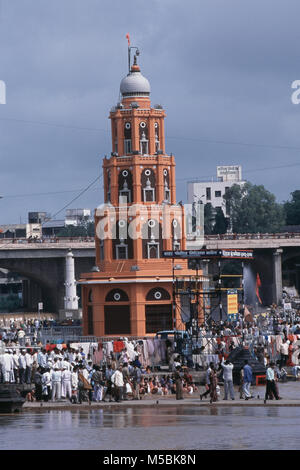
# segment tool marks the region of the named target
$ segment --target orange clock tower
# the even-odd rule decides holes
[[[165,113],[161,105],[151,106],[149,81],[142,75],[137,60],[138,50],[131,66],[129,49],[129,74],[121,81],[120,90],[121,100],[110,112],[112,142],[111,157],[103,159],[104,204],[95,211],[95,224],[96,268],[93,272],[83,274],[80,283],[82,287],[83,322],[84,335],[105,336],[122,335],[140,337],[154,334],[158,331],[177,328],[184,329],[181,320],[181,307],[173,295],[174,262],[170,259],[163,258],[163,250],[184,250],[186,245],[184,207],[176,203],[175,160],[173,155],[166,154],[164,125]],[[176,276],[190,276],[195,273],[187,269],[187,260],[180,260],[180,265],[176,265]]]

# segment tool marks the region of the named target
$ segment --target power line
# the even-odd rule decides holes
[[[72,193],[80,191],[80,189],[73,189],[75,190],[70,190],[56,191],[50,192],[32,193],[19,194],[11,195],[5,195],[5,199],[10,198],[28,197],[39,196],[54,195],[68,193]]]
[[[43,121],[30,120],[15,118],[0,118],[1,121],[16,122],[24,123],[29,124],[33,124],[49,126],[54,127],[67,129],[82,130],[107,132],[107,129],[96,128],[79,126],[73,126],[69,125],[59,124]]]
[[[265,144],[249,142],[237,141],[216,140],[212,139],[203,139],[195,137],[169,136],[170,135],[166,136],[166,140],[171,139],[176,140],[191,141],[195,141],[203,143],[223,145],[232,145],[252,147],[268,148],[284,150],[292,150],[299,151],[300,147],[283,145]],[[4,118],[0,117],[0,121],[7,121],[42,125],[49,126],[68,129],[81,130],[96,131],[107,132],[107,129],[85,126],[81,126],[67,125],[48,122],[47,121],[31,120],[16,118]]]
[[[93,186],[96,182],[102,178],[102,175],[100,175],[95,179],[84,189],[74,198],[67,204],[64,206],[52,216],[50,216],[52,217],[46,220],[48,221],[54,219],[56,216],[68,207],[74,202],[78,199]]]
[[[29,197],[42,196],[55,195],[67,193],[74,193],[82,190],[80,189],[75,189],[73,190],[56,191],[52,192],[36,193],[29,193],[13,195],[8,195],[2,196],[6,198],[4,199],[10,198]],[[97,188],[95,188],[92,190],[97,190]]]
[[[166,136],[166,140],[169,139],[181,140],[190,141],[195,141],[203,143],[215,144],[228,145],[236,145],[254,147],[271,148],[275,149],[292,150],[300,151],[300,147],[290,146],[277,145],[271,144],[265,144],[255,143],[236,141],[213,140],[191,137],[187,137],[175,136],[177,137],[170,136]]]

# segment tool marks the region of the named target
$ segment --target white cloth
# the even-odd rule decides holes
[[[118,370],[112,375],[111,380],[112,382],[115,386],[122,387],[124,386],[123,373]]]
[[[225,364],[224,360],[221,364],[221,365],[223,369],[223,375],[224,381],[232,381],[233,379],[233,364]]]
[[[72,372],[71,381],[72,390],[78,390],[78,373],[76,372]]]
[[[287,356],[289,351],[289,346],[290,342],[289,341],[285,341],[287,342],[281,344],[280,347],[280,353]]]
[[[21,354],[19,357],[19,366],[21,369],[25,369],[26,367],[26,362],[25,355]]]
[[[26,352],[25,357],[26,367],[31,367],[33,363],[33,358],[31,354],[27,353]]]
[[[62,383],[61,394],[62,396],[67,398],[71,398],[72,395],[71,386],[72,373],[68,370],[64,370],[62,373]]]

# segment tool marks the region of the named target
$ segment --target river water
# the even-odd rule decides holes
[[[115,406],[104,408],[64,410],[25,411],[19,414],[8,415],[0,415],[0,450],[36,449],[51,450],[136,450],[208,450],[217,449],[221,450],[232,449],[243,450],[266,449],[300,449],[300,406],[285,407],[277,406],[264,407],[254,406],[217,406],[211,405],[199,406],[196,396],[192,403],[187,401],[179,405],[139,406]],[[280,384],[280,393],[285,399],[298,400],[300,396],[300,383]],[[258,387],[254,392],[263,395],[264,387]],[[255,405],[256,398],[250,403]]]

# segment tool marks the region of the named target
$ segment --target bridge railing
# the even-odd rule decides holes
[[[62,340],[64,342],[68,342],[76,340],[78,342],[78,338],[82,336],[82,327],[80,326],[69,327],[57,326],[58,327],[43,328],[39,330],[39,338],[44,345],[47,341],[54,342],[58,340]]]
[[[205,240],[239,240],[262,239],[291,239],[295,238],[300,239],[300,232],[284,232],[282,233],[265,233],[243,234],[225,234],[209,235],[205,235]]]
[[[44,237],[42,238],[33,239],[27,238],[0,238],[0,245],[13,244],[32,244],[65,243],[90,243],[94,242],[94,237]]]

